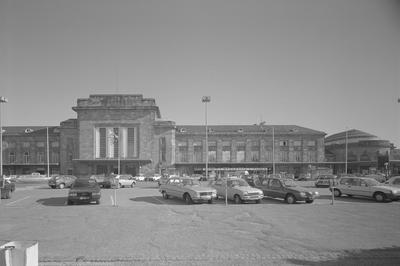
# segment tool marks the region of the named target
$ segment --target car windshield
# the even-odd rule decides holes
[[[76,181],[73,185],[74,188],[83,187],[93,187],[97,184],[94,182],[92,182],[88,180],[86,181],[87,180],[84,180],[80,181]]]
[[[377,181],[378,180],[367,178],[369,179],[364,179],[365,182],[370,186],[376,186],[383,185]]]
[[[289,179],[285,179],[284,181],[283,179],[283,184],[287,187],[296,187],[297,185],[293,180]]]
[[[196,185],[200,185],[199,181],[191,179],[183,179],[182,181],[183,185],[186,185],[184,186],[189,185],[191,186]]]
[[[230,180],[228,181],[228,185],[233,186],[248,187],[249,185],[246,181],[241,179],[236,179],[238,180]]]

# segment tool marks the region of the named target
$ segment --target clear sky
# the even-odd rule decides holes
[[[204,124],[204,105],[201,101],[202,95],[211,95],[211,101],[208,106],[208,124],[254,124],[264,120],[268,124],[294,124],[325,132],[329,135],[349,129],[359,129],[400,145],[400,105],[397,101],[400,95],[400,1],[386,0],[157,0],[0,0],[0,95],[8,98],[9,102],[2,105],[2,121],[4,126],[34,125],[58,125],[62,121],[77,116],[71,108],[76,105],[77,98],[87,98],[91,94],[141,94],[148,98],[155,98],[163,119],[172,120],[179,124]]]

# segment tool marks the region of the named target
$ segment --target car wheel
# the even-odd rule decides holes
[[[243,202],[242,201],[239,195],[236,194],[234,197],[234,200],[235,204],[239,204]]]
[[[340,190],[338,189],[334,189],[334,196],[336,197],[340,197],[342,194]]]
[[[314,200],[310,199],[312,200],[306,200],[305,202],[310,204],[311,202],[312,204]]]
[[[184,199],[187,205],[188,204],[192,204],[192,200],[190,195],[186,193],[185,192],[183,199],[184,197]]]
[[[163,190],[162,195],[164,199],[168,199],[169,197],[169,195],[164,191]]]
[[[384,193],[380,192],[376,192],[374,195],[374,199],[378,202],[382,202],[386,201],[386,195]]]
[[[257,204],[261,203],[261,200],[257,200],[255,201],[256,203]]]
[[[64,182],[63,184],[62,182],[59,186],[60,189],[63,189],[65,186]]]
[[[290,194],[288,194],[285,199],[288,204],[294,204],[296,201],[296,199],[294,195]]]

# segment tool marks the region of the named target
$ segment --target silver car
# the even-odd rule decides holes
[[[219,197],[226,198],[233,201],[237,204],[250,201],[253,201],[257,203],[260,203],[264,196],[263,191],[257,188],[252,187],[244,180],[240,178],[228,178],[226,179],[220,179],[215,181],[211,183],[211,186],[217,190],[217,196]]]
[[[190,178],[174,177],[169,179],[165,184],[161,184],[159,190],[161,192],[164,199],[168,199],[170,197],[174,197],[183,199],[188,204],[195,202],[208,202],[210,205],[217,196],[217,191],[213,188],[204,186],[198,181]]]

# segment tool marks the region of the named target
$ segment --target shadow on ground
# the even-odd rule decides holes
[[[343,256],[333,260],[319,261],[318,262],[312,261],[292,259],[288,259],[287,261],[292,264],[297,265],[315,266],[319,265],[330,266],[337,266],[335,265],[346,266],[360,265],[367,266],[390,265],[400,265],[400,247],[393,247],[389,248],[378,249],[356,250],[345,250]]]
[[[52,197],[50,198],[38,199],[36,202],[43,205],[50,206],[65,206],[67,199],[66,197]]]
[[[345,202],[364,203],[369,203],[374,204],[372,203],[379,204],[383,204],[385,203],[377,202],[372,198],[360,197],[356,197],[343,196],[339,197],[334,197],[334,200],[340,202]],[[318,198],[323,199],[332,199],[332,196],[330,195],[322,195]],[[386,201],[386,203],[390,202],[391,201]]]
[[[140,197],[130,198],[131,201],[138,202],[143,202],[158,205],[185,205],[185,202],[182,200],[175,198],[167,199],[167,200],[162,198],[164,197],[160,196],[147,196],[143,197]]]

